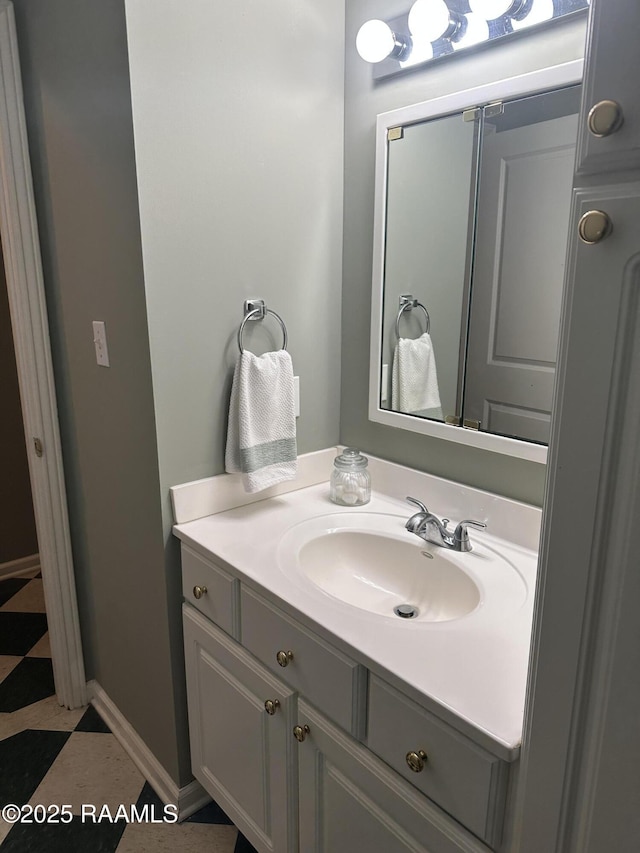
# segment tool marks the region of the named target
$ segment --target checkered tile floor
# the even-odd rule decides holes
[[[204,851],[211,853],[256,853],[253,848],[214,802],[180,824],[162,822],[165,807],[92,707],[70,711],[59,707],[55,698],[41,578],[27,577],[0,580],[0,809],[8,804],[34,806],[30,822],[11,823],[0,818],[0,853],[181,853]],[[43,817],[55,816],[54,806],[70,805],[59,817],[60,823],[42,822]],[[124,806],[128,816],[145,814],[150,819],[142,822],[117,815],[119,806]],[[99,820],[102,806],[108,809]],[[95,806],[95,819],[90,809]]]

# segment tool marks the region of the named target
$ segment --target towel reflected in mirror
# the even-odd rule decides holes
[[[418,339],[399,338],[394,351],[392,375],[392,407],[395,411],[443,420],[433,344],[429,333],[425,332]]]

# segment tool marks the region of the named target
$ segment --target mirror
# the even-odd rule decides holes
[[[580,98],[581,65],[578,61],[378,116],[377,134],[373,301],[371,348],[370,419],[543,462],[548,441]]]

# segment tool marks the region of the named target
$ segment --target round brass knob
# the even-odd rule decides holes
[[[624,122],[624,118],[621,106],[616,101],[610,100],[602,100],[591,108],[588,114],[587,123],[589,131],[597,138],[602,138],[610,135],[618,131]]]
[[[196,599],[201,599],[207,592],[206,586],[202,586],[196,585],[193,589],[193,594]]]
[[[277,652],[276,657],[277,663],[282,667],[287,667],[290,661],[292,661],[294,657],[293,652],[289,650],[288,651],[281,650]]]
[[[421,772],[424,768],[427,758],[427,754],[422,749],[416,752],[412,751],[407,753],[406,757],[406,761],[411,770],[415,772]]]
[[[591,245],[595,244],[599,242],[610,234],[613,228],[611,220],[606,212],[599,210],[592,210],[585,213],[580,219],[578,225],[579,238],[585,243]]]
[[[273,700],[267,699],[264,704],[265,710],[269,715],[273,716],[280,705],[280,703],[278,699]]]
[[[296,725],[293,729],[293,734],[296,740],[300,743],[304,741],[306,737],[310,732],[310,727],[306,723],[304,726]]]

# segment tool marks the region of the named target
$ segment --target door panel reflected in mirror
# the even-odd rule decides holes
[[[387,143],[386,208],[384,227],[383,297],[380,321],[379,408],[437,421],[464,422],[486,432],[544,444],[548,441],[580,96],[579,84],[484,107],[416,122],[393,130]]]

